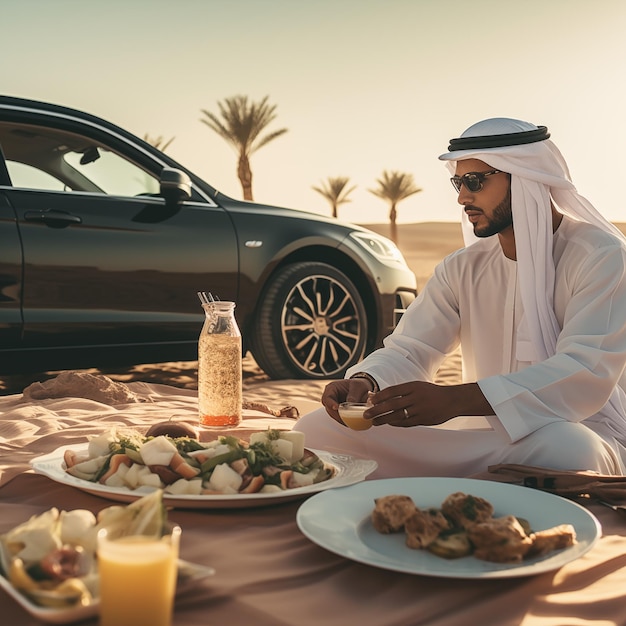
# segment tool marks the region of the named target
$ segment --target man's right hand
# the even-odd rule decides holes
[[[368,398],[368,393],[372,391],[372,385],[367,379],[359,378],[332,381],[326,386],[322,395],[322,403],[329,415],[343,426],[343,422],[339,416],[338,409],[339,404],[343,402],[366,402]]]

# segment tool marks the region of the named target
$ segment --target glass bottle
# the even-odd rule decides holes
[[[205,314],[205,321],[198,341],[198,400],[200,425],[210,427],[235,426],[240,423],[242,415],[242,346],[241,335],[234,316],[235,302],[215,301],[202,304]]]

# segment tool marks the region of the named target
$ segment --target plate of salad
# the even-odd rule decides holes
[[[89,493],[117,501],[131,502],[156,489],[163,489],[163,501],[168,507],[187,508],[243,508],[274,504],[305,497],[324,490],[346,486],[362,481],[377,468],[376,461],[323,451],[309,449],[304,446],[304,433],[272,429],[251,435],[248,442],[233,436],[220,436],[210,441],[200,441],[191,437],[146,436],[136,432],[111,429],[81,445],[66,445],[32,461],[33,470],[60,483],[75,487]]]

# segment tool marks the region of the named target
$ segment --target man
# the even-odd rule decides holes
[[[468,476],[497,463],[527,464],[559,469],[582,469],[622,475],[626,467],[626,238],[575,191],[566,163],[544,127],[502,117],[479,122],[450,142],[449,152],[440,156],[454,174],[452,180],[462,207],[466,247],[450,255],[438,265],[427,285],[381,348],[347,372],[346,379],[328,384],[322,398],[323,408],[304,416],[296,425],[312,448],[336,449],[378,460],[377,477],[408,476]],[[355,432],[342,425],[337,410],[340,401],[363,401],[371,391],[372,408],[365,413],[375,427]],[[461,343],[464,384],[443,386],[431,382],[442,360]]]

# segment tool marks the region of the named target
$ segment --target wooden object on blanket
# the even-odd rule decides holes
[[[512,464],[501,464],[488,467],[489,473],[504,475],[510,478],[510,482],[545,491],[568,498],[587,498],[619,505],[626,504],[626,476],[606,475],[591,471],[559,470],[536,466]]]
[[[287,406],[277,410],[270,407],[266,404],[257,402],[251,402],[244,399],[242,408],[245,409],[254,410],[272,415],[276,417],[283,417],[297,419],[299,416],[299,412],[297,408],[293,406]]]

